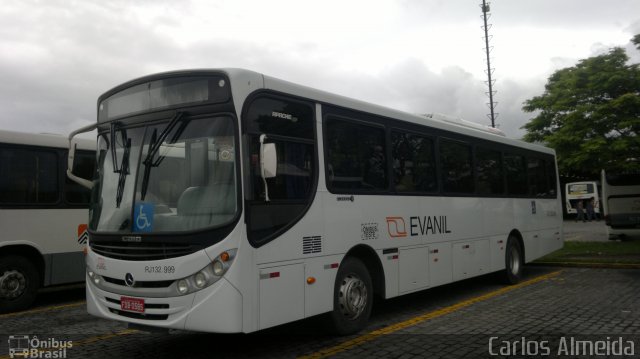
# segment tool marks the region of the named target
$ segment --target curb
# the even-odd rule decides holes
[[[578,268],[588,268],[611,269],[640,269],[640,263],[600,263],[578,262],[532,262],[527,265],[540,266],[569,267]]]

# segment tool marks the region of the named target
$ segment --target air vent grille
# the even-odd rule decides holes
[[[322,249],[322,245],[321,236],[310,236],[308,237],[303,237],[303,254],[321,253]]]

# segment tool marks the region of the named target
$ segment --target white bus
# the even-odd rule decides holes
[[[583,201],[583,208],[585,212],[585,219],[586,217],[586,210],[588,202],[593,199],[594,203],[593,205],[594,211],[599,218],[600,211],[600,199],[598,191],[599,184],[595,181],[584,181],[580,182],[565,183],[565,203],[567,214],[578,214],[576,209],[578,201]]]
[[[25,309],[33,302],[39,287],[84,281],[84,258],[82,253],[86,240],[87,213],[90,191],[66,178],[68,142],[64,136],[55,135],[22,133],[2,130],[0,135],[0,226],[2,233],[0,240],[0,313]],[[95,166],[95,142],[90,140],[77,140],[78,148],[74,170],[86,177],[92,176]]]
[[[629,237],[640,237],[640,171],[615,172],[602,170],[601,175],[604,215],[609,235],[609,239],[626,239]]]
[[[147,326],[211,332],[251,332],[324,313],[338,334],[353,333],[364,327],[370,314],[374,296],[389,298],[488,273],[504,270],[506,280],[515,282],[521,279],[523,264],[562,247],[562,211],[554,151],[455,123],[401,112],[307,88],[250,71],[236,69],[183,71],[150,75],[118,86],[98,98],[98,122],[69,136],[98,127],[98,180],[84,183],[93,188],[87,260],[87,308],[91,315]]]

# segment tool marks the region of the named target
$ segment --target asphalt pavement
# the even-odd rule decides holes
[[[564,226],[564,237],[565,241],[602,241],[606,242],[609,241],[607,232],[607,228],[603,220],[597,221],[586,221],[586,222],[571,220],[565,220],[563,224]]]
[[[89,316],[82,301],[37,308],[25,312],[0,315],[0,359],[10,359],[11,351],[23,337],[26,346],[38,348],[33,357],[82,358],[297,358],[489,358],[543,358],[550,357],[571,358],[604,357],[637,358],[640,348],[640,271],[619,269],[527,267],[524,282],[513,286],[499,284],[491,274],[376,303],[368,327],[358,334],[342,337],[325,334],[316,317],[249,334],[211,334],[176,331],[169,333],[150,333],[127,329],[126,324]],[[627,351],[620,356],[614,352],[622,348]],[[594,356],[593,347],[600,351]]]

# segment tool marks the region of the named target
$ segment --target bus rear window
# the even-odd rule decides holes
[[[593,184],[573,184],[568,186],[568,193],[571,195],[581,195],[594,193],[594,188]]]

